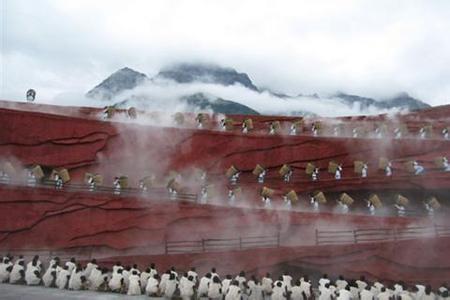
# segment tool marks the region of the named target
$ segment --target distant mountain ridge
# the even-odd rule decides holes
[[[131,90],[147,82],[153,81],[166,80],[172,81],[179,84],[200,83],[216,84],[226,86],[239,85],[256,93],[268,93],[275,98],[284,99],[295,99],[295,96],[291,96],[278,92],[274,92],[267,88],[263,89],[257,87],[246,73],[241,73],[232,68],[228,68],[210,64],[195,64],[183,63],[174,65],[162,69],[155,77],[151,78],[144,74],[127,67],[121,69],[115,72],[92,89],[85,95],[88,97],[103,100],[111,100],[125,91]],[[389,99],[377,100],[371,98],[339,92],[331,97],[335,99],[344,105],[351,107],[357,105],[364,110],[373,107],[380,109],[390,109],[394,108],[401,109],[416,110],[431,107],[429,105],[404,93],[398,95]],[[181,96],[178,100],[185,103],[190,107],[194,109],[210,109],[217,113],[240,114],[255,114],[259,113],[255,109],[236,102],[240,99],[222,99],[214,95],[206,95],[200,91],[190,94]],[[300,94],[296,97],[307,97],[315,99],[315,101],[321,101],[321,97],[316,94],[304,96]],[[313,115],[315,114],[307,111],[294,111],[290,114],[301,115]],[[119,105],[126,105],[130,99],[121,99]],[[153,101],[140,96],[138,101]]]

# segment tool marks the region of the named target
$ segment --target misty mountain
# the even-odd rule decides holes
[[[198,93],[183,97],[189,105],[198,108],[202,110],[211,110],[216,113],[229,114],[258,115],[259,113],[247,106],[232,101],[219,98],[211,99],[202,93]]]
[[[144,74],[127,67],[126,67],[119,70],[112,74],[91,90],[86,94],[88,98],[93,98],[101,100],[109,100],[118,94],[123,91],[132,89],[143,83],[143,82],[149,78]]]
[[[361,109],[366,109],[371,106],[383,109],[397,108],[402,109],[417,110],[427,108],[431,106],[419,100],[412,97],[406,93],[401,93],[395,97],[382,100],[376,100],[371,98],[356,96],[358,95],[351,95],[343,93],[339,93],[334,96],[340,100],[344,103],[348,105],[352,105],[356,103],[360,105]]]
[[[330,97],[322,98],[318,94],[290,96],[281,92],[274,92],[268,88],[258,88],[246,73],[241,73],[232,68],[226,68],[209,64],[189,64],[185,63],[170,66],[163,69],[154,77],[150,78],[146,75],[126,67],[115,72],[87,93],[87,97],[109,101],[122,107],[133,103],[142,107],[151,107],[150,103],[156,104],[162,99],[155,99],[159,96],[149,95],[151,89],[156,87],[160,89],[170,91],[180,85],[191,83],[204,83],[218,85],[225,87],[239,85],[247,89],[249,93],[243,93],[247,96],[241,96],[242,92],[231,94],[232,96],[222,96],[209,92],[205,94],[203,90],[186,90],[170,99],[187,105],[190,110],[203,110],[210,109],[215,113],[238,114],[259,114],[254,108],[259,107],[259,101],[253,102],[256,107],[250,107],[241,103],[247,97],[270,96],[270,103],[275,103],[275,109],[279,108],[278,113],[293,115],[315,115],[314,108],[314,102],[329,110],[337,108],[341,111],[357,111],[364,113],[373,107],[380,110],[395,109],[401,109],[416,110],[430,107],[429,105],[404,93],[388,99],[379,100],[340,92]],[[265,109],[264,114],[278,114],[270,109]],[[146,87],[147,90],[138,91],[137,87]],[[295,103],[295,107],[285,105]],[[291,107],[288,109],[281,109],[284,107]],[[164,102],[160,105],[169,105]]]
[[[171,66],[160,71],[156,77],[161,78],[170,79],[178,83],[190,83],[194,82],[211,83],[227,86],[236,84],[240,84],[249,89],[256,91],[258,91],[258,89],[253,83],[246,73],[238,73],[234,68],[226,68],[215,65],[205,64],[188,64],[184,63]]]

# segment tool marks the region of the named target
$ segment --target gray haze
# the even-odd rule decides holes
[[[450,25],[450,1],[443,1],[244,1],[182,1],[162,0],[158,1],[54,0],[1,0],[1,59],[0,98],[23,100],[26,89],[31,87],[37,89],[40,102],[54,103],[81,96],[116,70],[127,66],[153,76],[166,65],[181,61],[215,63],[231,67],[248,74],[256,85],[292,95],[318,93],[322,96],[332,95],[338,91],[381,99],[403,91],[431,105],[450,103],[450,40],[448,36]]]

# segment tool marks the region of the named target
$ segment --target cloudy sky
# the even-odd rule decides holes
[[[160,0],[144,1],[132,0],[122,1],[100,0],[1,0],[1,64],[0,97],[11,99],[23,99],[25,91],[32,86],[37,90],[40,98],[49,101],[69,93],[84,93],[117,69],[128,66],[152,76],[164,65],[184,61],[195,61],[221,64],[248,73],[256,85],[292,94],[305,93],[332,94],[339,91],[380,98],[404,91],[432,105],[450,103],[450,1],[391,1],[262,1]]]

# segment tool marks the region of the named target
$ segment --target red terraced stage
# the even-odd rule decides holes
[[[54,168],[68,168],[72,184],[82,184],[85,172],[102,174],[105,178],[104,185],[111,186],[114,176],[127,175],[131,186],[137,188],[139,179],[154,173],[162,179],[171,171],[181,172],[186,193],[197,194],[200,188],[191,175],[196,168],[206,171],[217,192],[217,198],[226,197],[228,183],[223,173],[232,165],[242,171],[240,184],[246,196],[245,207],[228,207],[216,199],[212,206],[188,202],[174,202],[159,196],[122,195],[114,197],[111,193],[6,185],[0,185],[0,250],[26,253],[35,251],[72,254],[85,258],[95,255],[109,261],[121,256],[123,260],[154,260],[164,266],[173,265],[186,267],[193,264],[205,269],[213,264],[223,270],[278,271],[284,268],[294,271],[360,274],[391,280],[400,278],[438,284],[443,278],[450,278],[450,267],[445,250],[449,245],[449,239],[441,237],[349,245],[316,246],[315,229],[404,228],[414,226],[450,225],[445,217],[449,200],[450,172],[444,172],[434,165],[434,158],[448,155],[450,142],[439,137],[422,140],[413,138],[393,139],[313,137],[309,134],[295,136],[263,134],[263,129],[269,121],[291,122],[293,118],[252,116],[256,131],[247,135],[239,133],[239,129],[228,132],[195,129],[195,123],[181,127],[158,127],[120,118],[109,121],[97,120],[101,113],[98,109],[22,104],[3,101],[0,105],[0,158],[18,165],[40,164],[46,172]],[[415,218],[381,217],[362,215],[266,210],[255,207],[260,201],[257,196],[261,187],[251,173],[256,164],[261,164],[269,170],[264,185],[275,190],[279,202],[283,193],[293,189],[300,195],[319,190],[331,194],[349,191],[361,203],[366,192],[387,193],[402,192],[419,206],[424,196],[437,195],[445,213],[432,218]],[[279,243],[266,248],[183,254],[166,254],[167,241],[246,238],[252,236],[279,236]],[[396,119],[406,123],[411,133],[428,123],[435,122],[436,133],[449,122],[450,110],[449,106],[402,116]],[[311,161],[325,171],[330,160],[343,163],[343,178],[339,183],[323,170],[319,181],[313,183],[305,173],[305,165]],[[388,179],[376,168],[379,157],[387,157],[393,161],[394,176]],[[405,171],[403,164],[414,158],[426,168],[426,174],[415,176]],[[352,172],[355,160],[368,161],[369,177],[362,180]],[[348,127],[356,123],[370,125],[385,120],[384,116],[352,119],[340,118]],[[293,180],[286,185],[277,172],[286,162],[294,169]],[[238,125],[244,116],[231,116]],[[299,208],[308,204],[301,197]],[[17,174],[17,181],[24,179]]]

